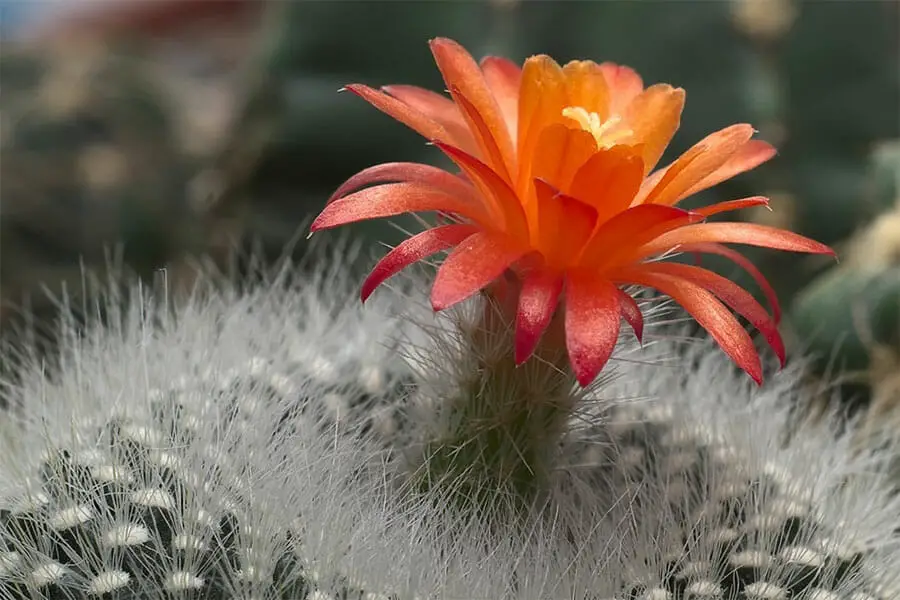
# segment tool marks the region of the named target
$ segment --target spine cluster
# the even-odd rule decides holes
[[[266,286],[262,291],[202,293],[172,314],[143,302],[134,311],[82,335],[64,335],[58,371],[49,375],[37,366],[10,385],[15,402],[5,415],[0,460],[0,597],[85,599],[244,598],[399,600],[426,598],[697,600],[891,600],[900,594],[900,536],[894,531],[900,511],[883,460],[823,423],[788,428],[791,408],[801,391],[798,372],[785,371],[760,390],[746,383],[711,346],[647,338],[643,350],[621,343],[610,376],[586,391],[570,385],[550,390],[548,373],[497,367],[505,350],[497,340],[472,345],[474,321],[466,313],[427,322],[401,314],[413,299],[398,296],[373,307],[358,308],[349,290],[323,280]],[[503,488],[499,464],[514,482],[529,481],[530,496],[515,486]],[[529,478],[518,472],[538,463],[541,470]]]

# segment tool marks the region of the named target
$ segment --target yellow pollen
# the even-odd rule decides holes
[[[601,121],[600,116],[595,112],[588,112],[585,108],[569,106],[563,109],[562,115],[577,122],[582,129],[592,134],[599,148],[608,148],[622,141],[633,134],[633,130],[622,126],[622,118],[618,115],[614,115],[605,121]]]

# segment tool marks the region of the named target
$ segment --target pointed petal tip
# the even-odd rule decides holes
[[[829,256],[833,258],[839,263],[839,258],[837,254],[836,250],[827,245],[816,242],[817,246],[813,246],[811,250],[807,251],[812,254],[817,254]]]
[[[322,213],[311,223],[309,232],[306,239],[310,239],[314,234],[327,228],[322,225]]]
[[[601,364],[598,363],[592,366],[590,365],[583,365],[579,366],[574,364],[572,366],[577,381],[580,387],[586,388],[594,382],[603,370],[608,362],[608,360]]]
[[[764,378],[763,374],[762,365],[759,354],[753,354],[736,363],[758,386],[762,386]]]
[[[520,366],[528,360],[532,355],[534,351],[535,343],[528,339],[522,339],[517,335],[515,346],[515,365]]]
[[[764,384],[764,379],[761,361],[758,354],[754,356],[754,360],[749,360],[735,361],[735,364],[751,378],[760,387]],[[734,361],[734,356],[730,358]]]
[[[446,310],[467,299],[468,297],[460,299],[450,297],[445,293],[433,287],[430,299],[430,301],[433,312],[437,313]]]
[[[360,289],[360,299],[362,303],[365,303],[371,296],[380,283],[380,281],[376,283],[373,281],[374,277],[374,271],[366,279],[363,283]]]
[[[435,37],[428,41],[432,54],[437,54],[447,52],[463,52],[468,55],[468,51],[458,42],[448,37]]]
[[[370,87],[363,84],[357,83],[351,83],[343,86],[339,91],[344,92],[349,92],[359,96],[361,96],[364,90]]]

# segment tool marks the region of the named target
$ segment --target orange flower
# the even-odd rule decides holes
[[[430,46],[451,98],[414,86],[394,85],[379,91],[357,83],[346,88],[432,141],[460,168],[458,175],[418,163],[387,163],[364,170],[339,187],[310,228],[316,231],[362,220],[433,210],[451,221],[404,240],[378,263],[362,286],[363,301],[380,284],[410,264],[454,247],[439,269],[430,295],[435,310],[445,309],[473,295],[511,269],[522,281],[516,318],[516,362],[521,363],[531,355],[563,298],[566,347],[577,379],[584,386],[592,381],[610,358],[624,317],[640,340],[644,320],[636,302],[619,286],[636,284],[657,289],[682,305],[756,382],[762,381],[760,360],[750,337],[731,309],[758,328],[784,364],[784,346],[777,328],[780,308],[767,280],[742,256],[721,243],[739,243],[791,251],[834,254],[829,247],[784,230],[754,224],[704,221],[713,214],[768,203],[763,196],[734,200],[691,212],[675,207],[680,200],[760,164],[776,153],[768,143],[751,139],[754,129],[748,124],[733,125],[708,136],[666,167],[653,171],[679,125],[685,91],[662,83],[645,88],[640,77],[628,67],[575,60],[562,67],[545,55],[530,57],[521,68],[504,58],[488,57],[479,64],[454,40],[435,39]],[[744,289],[716,273],[697,266],[662,262],[658,258],[673,252],[714,253],[732,259],[755,276],[772,306],[772,315]]]

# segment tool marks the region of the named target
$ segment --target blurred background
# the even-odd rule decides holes
[[[841,262],[769,251],[746,251],[775,286],[789,311],[785,325],[795,350],[812,351],[819,374],[841,373],[845,402],[900,408],[900,2],[894,0],[820,1],[816,0],[558,1],[516,0],[425,1],[103,0],[0,2],[0,86],[0,324],[6,344],[48,336],[63,293],[89,306],[92,287],[84,273],[135,277],[155,285],[163,275],[168,290],[188,289],[204,256],[239,277],[248,276],[247,256],[273,263],[286,253],[300,259],[307,250],[305,227],[339,183],[362,168],[384,161],[439,159],[422,139],[353,96],[336,92],[344,83],[404,83],[443,88],[426,43],[433,36],[453,37],[478,57],[494,53],[520,61],[534,53],[548,53],[561,62],[577,58],[622,62],[640,71],[646,83],[668,82],[688,90],[682,127],[663,161],[668,161],[707,134],[735,122],[752,122],[780,151],[776,160],[698,197],[697,204],[758,194],[770,195],[774,211],[744,212],[742,218],[789,228],[838,247]],[[395,244],[402,235],[385,222],[354,228],[354,237]]]

